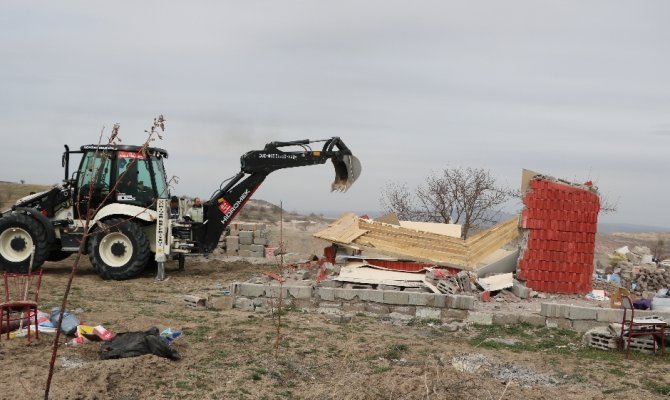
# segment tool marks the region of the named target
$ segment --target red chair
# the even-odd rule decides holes
[[[661,355],[664,355],[665,333],[666,322],[655,318],[644,319],[634,318],[634,309],[632,299],[628,296],[622,296],[622,300],[621,305],[623,309],[622,329],[619,338],[619,345],[623,346],[626,340],[626,359],[629,355],[631,339],[638,336],[651,336],[654,340],[654,351],[656,351],[657,345],[657,338],[660,339],[661,347]]]
[[[32,317],[35,328],[35,337],[39,338],[37,317],[38,299],[42,276],[42,269],[40,271],[28,274],[4,273],[4,287],[5,291],[4,302],[0,303],[0,328],[5,328],[8,340],[12,325],[20,326],[26,322],[28,343],[31,343],[31,337],[30,326]]]

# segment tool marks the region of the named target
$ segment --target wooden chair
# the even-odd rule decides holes
[[[624,296],[629,296],[633,301],[637,298],[632,294],[631,294],[629,290],[619,286],[611,282],[609,286],[610,298],[610,308],[617,309],[622,308],[622,300]]]
[[[37,316],[39,292],[42,276],[42,270],[28,274],[4,273],[4,285],[5,293],[3,301],[0,305],[0,327],[4,327],[6,331],[7,339],[9,339],[9,335],[12,325],[20,326],[26,322],[28,343],[31,343],[31,334],[30,327],[32,318],[34,325],[36,338],[39,338]]]
[[[667,323],[659,319],[654,318],[644,319],[635,319],[634,312],[633,302],[629,296],[622,296],[623,315],[621,332],[619,338],[619,347],[624,346],[626,349],[626,359],[629,355],[631,338],[641,336],[651,336],[654,340],[654,351],[656,351],[657,345],[657,338],[660,338],[661,348],[661,355],[664,355],[665,333],[665,328]]]

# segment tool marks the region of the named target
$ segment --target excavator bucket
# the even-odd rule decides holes
[[[349,188],[356,180],[360,175],[362,169],[360,161],[353,155],[343,155],[342,157],[334,158],[332,160],[335,170],[336,176],[334,181],[331,186],[331,191],[337,191],[346,192]]]

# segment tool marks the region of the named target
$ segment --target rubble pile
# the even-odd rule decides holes
[[[633,291],[639,294],[646,292],[655,292],[661,289],[670,287],[670,265],[665,262],[656,262],[653,257],[649,248],[645,246],[636,246],[629,250],[627,245],[616,250],[609,255],[610,265],[598,265],[598,272],[607,276],[608,280],[618,284],[622,287]]]

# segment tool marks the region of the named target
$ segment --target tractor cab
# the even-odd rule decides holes
[[[121,145],[112,146],[106,145],[85,145],[78,151],[70,152],[67,148],[64,157],[66,179],[73,187],[74,214],[75,218],[82,219],[86,217],[86,210],[97,208],[102,205],[117,203],[127,204],[155,209],[157,198],[168,198],[168,188],[163,161],[168,155],[167,151],[157,148],[145,148],[141,146]],[[68,174],[69,154],[78,153],[83,154],[78,170],[69,179]]]

